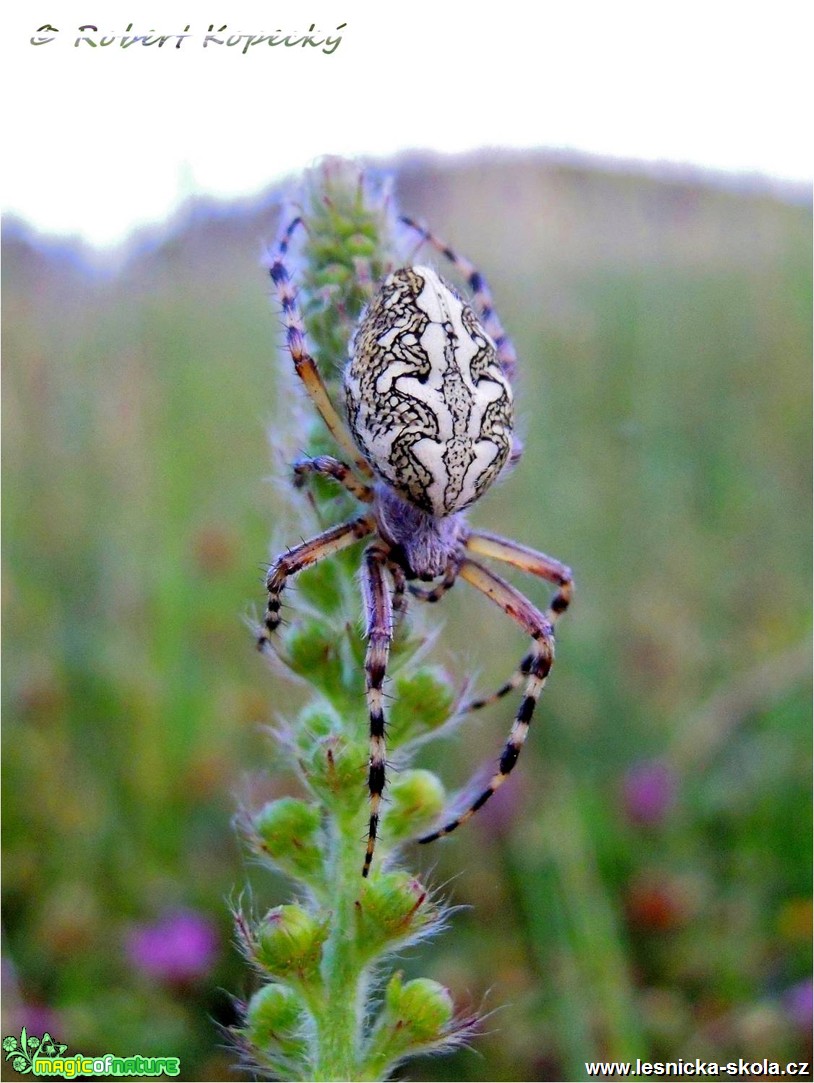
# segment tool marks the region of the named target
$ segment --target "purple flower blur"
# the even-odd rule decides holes
[[[646,825],[655,825],[661,823],[675,801],[677,781],[674,771],[664,762],[655,760],[642,763],[629,769],[624,778],[622,791],[624,810],[631,823]]]
[[[787,990],[783,999],[786,1010],[794,1025],[808,1033],[811,1029],[814,1012],[814,987],[810,978],[801,980]]]
[[[218,951],[218,936],[215,927],[207,918],[192,910],[169,911],[152,924],[135,927],[128,935],[126,946],[127,956],[132,965],[149,977],[165,983],[182,983],[196,980],[206,975],[212,967]]]

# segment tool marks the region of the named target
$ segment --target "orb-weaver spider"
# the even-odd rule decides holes
[[[362,875],[370,874],[386,777],[383,691],[395,615],[404,608],[406,590],[425,602],[437,602],[459,577],[486,595],[529,634],[533,644],[514,675],[494,695],[469,703],[466,709],[481,708],[526,682],[522,699],[496,771],[483,791],[464,813],[417,841],[427,843],[450,833],[472,816],[506,780],[516,763],[554,657],[553,624],[569,605],[572,591],[571,571],[560,562],[508,539],[467,527],[464,512],[521,453],[513,431],[512,381],[517,355],[495,313],[488,287],[477,269],[408,217],[400,220],[450,261],[471,289],[472,306],[427,266],[408,266],[388,274],[359,319],[343,378],[347,412],[347,427],[335,409],[316,364],[307,349],[303,324],[285,262],[293,233],[303,221],[296,217],[284,231],[269,269],[282,309],[287,345],[297,373],[347,462],[325,455],[296,462],[294,469],[299,482],[314,474],[330,477],[368,507],[365,513],[287,551],[276,559],[267,575],[268,603],[257,646],[265,651],[280,624],[281,596],[290,576],[366,538],[370,540],[361,559],[367,647],[365,665],[370,732],[369,768],[370,818]],[[545,614],[480,561],[486,556],[545,579],[558,587]],[[413,581],[437,582],[430,588],[417,586]]]

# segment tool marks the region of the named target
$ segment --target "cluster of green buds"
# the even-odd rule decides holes
[[[442,925],[446,913],[438,898],[400,865],[398,848],[428,829],[443,811],[446,793],[433,773],[409,767],[413,750],[448,727],[456,711],[456,692],[445,672],[424,662],[427,640],[411,617],[400,622],[391,650],[388,729],[389,778],[375,862],[367,880],[361,875],[368,810],[366,779],[369,744],[363,668],[365,645],[359,631],[359,548],[352,548],[298,575],[290,619],[277,636],[272,668],[281,665],[309,687],[310,697],[296,718],[281,722],[274,739],[300,786],[301,796],[279,798],[256,810],[244,810],[238,820],[248,847],[260,861],[285,874],[295,887],[295,899],[261,915],[234,913],[240,945],[263,982],[242,1009],[242,1023],[233,1033],[246,1063],[271,1076],[289,1080],[381,1080],[404,1058],[461,1044],[472,1032],[477,1020],[456,1013],[448,989],[427,978],[405,981],[400,972],[387,976],[386,958],[426,938]],[[348,162],[328,160],[307,175],[292,215],[303,218],[292,268],[310,348],[334,397],[353,327],[374,284],[397,260],[390,193]],[[284,496],[292,515],[306,507],[310,522],[289,526],[293,537],[326,529],[355,513],[351,496],[319,476],[303,491]],[[302,423],[285,433],[293,443],[291,456],[337,453],[319,419],[304,412]],[[281,429],[275,428],[275,445],[281,445]]]

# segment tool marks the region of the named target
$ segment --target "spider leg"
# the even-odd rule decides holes
[[[445,243],[425,228],[407,216],[401,215],[398,220],[416,232],[453,264],[465,280],[472,294],[474,306],[486,330],[495,343],[501,365],[509,380],[513,378],[517,363],[516,351],[497,316],[489,287],[484,277],[469,260],[455,252]]]
[[[280,623],[281,596],[290,577],[351,545],[374,532],[377,527],[373,515],[366,515],[327,530],[308,541],[302,543],[278,557],[269,571],[266,581],[268,600],[264,620],[264,627],[258,631],[257,646],[260,651],[265,651]]]
[[[528,676],[533,658],[533,654],[527,654],[518,667],[505,683],[498,689],[489,695],[468,701],[460,707],[459,714],[465,714],[485,708],[498,701],[519,687]]]
[[[454,556],[448,563],[441,581],[433,587],[429,589],[410,584],[409,589],[412,595],[421,600],[430,603],[437,603],[454,585],[458,575],[459,559]]]
[[[386,755],[385,724],[382,692],[393,634],[393,607],[385,576],[385,569],[389,564],[387,547],[375,543],[366,549],[363,560],[362,581],[365,610],[367,648],[365,661],[366,689],[370,729],[370,747],[368,781],[370,797],[370,812],[367,844],[362,871],[362,877],[368,877],[376,843],[381,801],[386,782]]]
[[[546,555],[515,542],[487,532],[473,531],[468,533],[464,541],[465,547],[472,552],[499,560],[554,583],[560,588],[544,615],[552,625],[567,608],[571,599],[573,587],[570,569]],[[527,654],[517,669],[503,685],[490,695],[471,700],[461,706],[460,713],[464,714],[490,706],[519,687],[527,677],[533,660],[533,654]],[[414,596],[428,602],[437,602],[454,584],[457,573],[457,566],[448,568],[443,580],[429,591],[411,584],[410,589]]]
[[[316,408],[333,437],[363,476],[370,477],[372,473],[367,463],[361,455],[345,425],[334,407],[315,361],[306,349],[304,325],[289,275],[284,261],[287,254],[293,232],[303,221],[297,216],[288,226],[279,243],[269,269],[282,308],[286,337],[286,343],[297,373]]]
[[[464,813],[438,830],[418,839],[419,844],[431,842],[454,831],[474,815],[508,778],[517,761],[526,738],[536,704],[543,689],[554,658],[554,638],[550,620],[509,583],[472,559],[467,558],[462,562],[459,575],[492,600],[532,636],[532,642],[525,691],[497,769],[485,789]]]
[[[388,569],[393,579],[394,588],[392,596],[392,606],[394,621],[394,625],[401,622],[406,615],[408,605],[406,576],[401,566],[391,559],[388,563]]]
[[[353,473],[351,468],[345,463],[331,456],[324,455],[311,458],[301,459],[294,463],[293,470],[295,487],[300,488],[305,485],[308,476],[318,475],[331,478],[353,495],[358,500],[365,503],[371,503],[374,498],[373,489],[360,481]]]
[[[559,588],[550,603],[545,615],[552,624],[564,613],[571,601],[573,590],[573,580],[570,568],[558,561],[540,552],[516,542],[485,531],[469,531],[464,542],[466,549],[475,554],[492,558],[544,579]]]
[[[559,590],[552,600],[545,614],[552,626],[567,608],[572,597],[573,583],[570,569],[552,558],[518,543],[487,532],[473,531],[465,539],[466,548],[475,553],[502,561],[529,573],[537,575],[558,586]],[[516,671],[498,690],[490,695],[470,701],[462,706],[461,713],[468,713],[489,706],[520,686],[528,674],[534,654],[530,654],[525,657]]]

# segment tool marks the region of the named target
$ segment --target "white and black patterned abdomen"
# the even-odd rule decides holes
[[[391,273],[362,316],[352,343],[352,352],[344,377],[349,425],[359,448],[376,472],[411,503],[438,517],[458,512],[478,499],[499,474],[511,454],[513,418],[511,389],[498,360],[495,347],[473,311],[431,268],[411,267]]]

